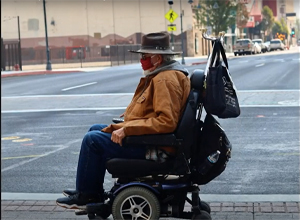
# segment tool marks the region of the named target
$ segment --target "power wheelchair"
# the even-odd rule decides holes
[[[204,80],[204,70],[195,69],[191,76],[191,91],[183,114],[175,132],[170,134],[145,135],[141,136],[130,136],[125,138],[123,142],[124,147],[128,146],[143,145],[147,147],[171,146],[177,149],[177,156],[162,163],[155,162],[150,160],[124,159],[113,158],[107,162],[107,170],[116,180],[111,190],[105,193],[106,202],[102,203],[95,203],[87,204],[86,210],[77,212],[76,215],[87,214],[89,219],[104,219],[112,214],[114,219],[120,220],[121,219],[158,219],[161,217],[173,217],[185,219],[196,219],[211,220],[209,204],[201,200],[199,196],[200,189],[198,185],[193,183],[192,176],[194,171],[190,162],[193,155],[193,148],[196,148],[195,141],[196,119],[201,117],[202,109],[202,96]],[[191,211],[185,211],[185,204],[187,201],[191,206]],[[191,198],[187,197],[188,193],[191,193]]]

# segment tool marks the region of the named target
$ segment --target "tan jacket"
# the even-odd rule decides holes
[[[190,90],[190,79],[180,71],[174,70],[166,70],[155,75],[151,75],[141,78],[139,85],[138,85],[132,100],[125,112],[124,118],[124,122],[116,124],[112,124],[102,130],[104,132],[112,133],[113,131],[123,127],[124,127],[125,136],[164,133],[172,133],[176,128],[185,106]]]

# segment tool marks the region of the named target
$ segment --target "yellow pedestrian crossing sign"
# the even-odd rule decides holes
[[[176,31],[177,29],[176,30],[176,25],[175,24],[172,24],[168,25],[168,31]]]
[[[178,16],[178,14],[174,11],[171,9],[165,14],[165,18],[171,23],[175,21],[175,20]]]

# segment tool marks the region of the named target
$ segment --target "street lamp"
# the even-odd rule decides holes
[[[180,14],[181,28],[181,41],[182,55],[182,62],[180,63],[185,64],[184,56],[184,52],[183,37],[183,26],[182,22],[183,24],[182,19],[183,15],[182,13],[182,9],[181,0],[180,1]]]
[[[181,24],[181,40],[182,56],[182,62],[180,62],[184,65],[185,64],[184,55],[184,47],[183,32],[183,20],[182,22],[183,18],[182,7],[181,0],[180,1],[180,18],[181,22],[180,20]],[[188,0],[188,3],[192,4],[193,2],[193,0]]]
[[[46,7],[46,5],[45,0],[43,0],[43,4],[44,16],[45,29],[45,33],[46,49],[47,61],[46,70],[52,70],[50,59],[50,53],[48,44],[48,40],[47,25]]]
[[[185,64],[184,55],[184,48],[183,33],[183,25],[182,18],[183,20],[182,16],[183,18],[182,7],[181,0],[180,1],[180,14],[181,30],[181,41],[182,57],[182,62],[180,63]],[[173,1],[171,0],[167,2],[169,3],[167,4],[172,5],[173,3]],[[192,4],[193,2],[193,0],[188,0],[188,3]]]

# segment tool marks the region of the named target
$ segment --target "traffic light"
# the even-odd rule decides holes
[[[291,31],[291,37],[293,37],[294,39],[295,35],[295,28],[292,28]]]

